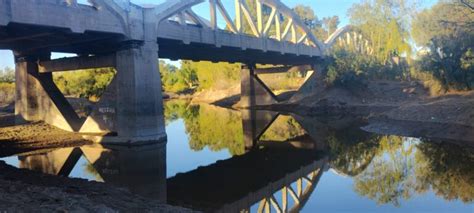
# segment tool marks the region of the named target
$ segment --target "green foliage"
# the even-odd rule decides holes
[[[259,77],[265,84],[267,86],[273,91],[277,93],[281,91],[296,90],[298,90],[304,82],[305,78],[304,73],[300,72],[290,72],[286,73],[282,73],[263,75],[259,75]]]
[[[179,118],[183,119],[186,127],[186,131],[189,136],[189,144],[192,149],[197,151],[205,148],[206,147],[213,151],[218,151],[226,149],[233,155],[240,155],[245,153],[245,147],[243,139],[243,133],[241,116],[239,112],[210,105],[203,104],[199,105],[191,105],[187,102],[183,101],[169,101],[165,103],[165,114],[166,122],[170,122]]]
[[[361,54],[342,49],[336,49],[332,55],[332,59],[328,60],[327,69],[325,80],[328,85],[345,87],[349,89],[365,88],[366,84],[365,81],[371,79],[388,79],[393,80],[399,78],[403,74],[397,72],[394,68],[384,65],[374,57],[369,55]]]
[[[301,19],[315,35],[320,41],[326,40],[329,36],[331,34],[336,31],[340,22],[338,16],[324,17],[321,21],[317,16],[312,8],[308,6],[299,4],[292,9]]]
[[[0,105],[5,104],[9,104],[13,102],[15,97],[15,83],[14,85],[15,79],[15,71],[12,69],[8,67],[7,66],[4,70],[0,70]]]
[[[424,47],[425,53],[418,58],[418,63],[417,72],[428,73],[442,85],[444,92],[451,90],[471,90],[474,83],[474,13],[468,8],[459,4],[457,1],[446,1],[435,4],[432,8],[421,11],[414,19],[412,25],[413,36],[418,45]]]
[[[412,195],[426,193],[432,189],[437,195],[447,200],[451,200],[458,199],[466,203],[472,202],[474,198],[474,173],[470,166],[474,163],[474,150],[467,148],[463,148],[452,144],[423,142],[413,139],[396,136],[385,136],[379,137],[378,146],[374,152],[370,164],[360,173],[355,176],[354,190],[360,194],[376,201],[380,204],[385,204],[390,203],[396,206],[400,206],[401,199],[408,200],[414,196]],[[357,160],[352,164],[359,165],[364,164]]]
[[[407,9],[412,7],[409,2],[398,0],[383,1],[381,0],[366,0],[362,2],[354,4],[349,11],[350,19],[353,26],[352,31],[356,32],[369,41],[362,47],[352,44],[356,41],[347,42],[348,45],[335,46],[332,50],[332,59],[328,60],[325,79],[328,85],[341,86],[351,89],[364,88],[366,80],[405,80],[409,75],[409,70],[406,60],[400,56],[409,56],[411,52],[411,46],[408,44],[409,36],[407,25],[408,20],[404,17],[409,14]],[[331,19],[324,19],[325,24],[330,31],[334,29],[334,25],[339,21],[334,17]]]
[[[466,203],[472,202],[474,199],[474,170],[471,168],[474,163],[474,149],[460,147],[456,145],[444,143],[442,144],[426,143],[422,143],[416,146],[419,151],[414,155],[417,162],[417,166],[415,172],[417,179],[416,190],[419,192],[425,192],[431,189],[439,196],[440,196],[447,200],[451,200],[458,199]]]
[[[374,47],[374,56],[385,65],[394,56],[410,55],[411,51],[411,48],[408,42],[410,37],[409,32],[409,18],[412,10],[413,12],[415,7],[411,4],[411,1],[399,0],[365,0],[360,3],[354,4],[349,11],[350,20],[353,26],[359,29],[364,36],[366,38],[371,41]]]
[[[329,147],[331,160],[331,164],[333,168],[342,173],[353,177],[363,172],[372,161],[377,154],[379,145],[378,143],[380,136],[373,135],[362,131],[358,128],[349,127],[338,131],[329,131],[326,140]]]
[[[293,117],[289,116],[280,115],[271,125],[260,138],[261,140],[272,141],[286,141],[286,140],[295,138],[299,136],[304,136],[305,132],[300,125]]]
[[[9,104],[14,102],[15,96],[15,85],[14,83],[10,83],[0,82],[0,105],[5,104]]]
[[[400,198],[409,199],[412,193],[411,188],[415,181],[412,176],[414,163],[413,150],[414,144],[404,144],[403,138],[396,136],[385,136],[380,138],[378,151],[371,163],[364,172],[358,175],[355,179],[355,183],[354,187],[356,192],[369,198],[377,201],[377,203],[382,204],[391,203],[396,206],[400,206]]]
[[[240,64],[233,64],[221,62],[222,63],[214,63],[205,61],[197,62],[183,61],[182,64],[181,70],[186,69],[195,71],[198,81],[198,89],[202,90],[214,88],[215,89],[224,89],[229,87],[229,85],[236,85],[240,83]]]
[[[194,89],[198,84],[198,78],[197,74],[195,70],[187,66],[183,66],[181,70],[172,65],[168,64],[161,60],[160,59],[159,66],[163,84],[163,89],[166,91],[178,93],[183,92]],[[189,62],[183,62],[183,65],[187,63]]]
[[[87,98],[91,100],[97,100],[103,93],[112,80],[115,74],[115,70],[112,68],[103,68],[101,69],[80,70],[72,72],[68,72],[54,73],[53,77],[54,81],[63,94],[67,96],[78,97],[83,98]]]
[[[8,67],[6,67],[6,68],[2,70],[0,68],[0,83],[11,83],[15,82],[15,70]]]

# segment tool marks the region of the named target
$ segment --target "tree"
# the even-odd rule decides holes
[[[15,80],[15,71],[12,69],[6,66],[4,70],[0,70],[0,83],[13,83]]]
[[[96,101],[103,94],[115,75],[115,70],[112,68],[102,68],[98,69],[79,70],[74,72],[69,72],[53,73],[53,80],[64,95],[68,96],[86,98]]]
[[[411,47],[408,42],[410,38],[409,29],[409,24],[410,18],[415,7],[413,1],[397,0],[364,0],[362,3],[354,4],[350,9],[348,13],[350,18],[351,24],[361,31],[363,35],[373,43],[374,47],[374,53],[377,58],[385,64],[394,56],[410,55],[411,51]]]
[[[435,78],[439,79],[442,83],[446,91],[450,89],[471,89],[474,81],[473,53],[474,49],[474,14],[469,8],[459,4],[459,2],[453,0],[451,1],[441,2],[428,9],[426,9],[417,14],[412,23],[412,32],[415,42],[429,51],[420,61],[423,65],[421,71],[432,73]]]
[[[340,23],[339,18],[338,16],[331,16],[333,17],[329,17],[323,18],[323,20],[322,21],[326,31],[328,32],[328,37],[337,30],[339,23]]]

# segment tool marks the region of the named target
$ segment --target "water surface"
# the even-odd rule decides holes
[[[265,211],[343,212],[474,212],[473,200],[474,196],[474,149],[449,143],[432,142],[427,140],[391,135],[378,135],[361,131],[360,127],[365,124],[355,117],[343,116],[327,118],[311,118],[266,111],[237,111],[204,104],[192,105],[184,101],[171,101],[166,103],[165,115],[168,138],[167,143],[131,148],[126,147],[93,145],[60,149],[8,157],[1,159],[16,167],[40,171],[45,173],[105,182],[129,189],[133,192],[157,201],[204,211],[237,212],[243,210],[254,212]]]

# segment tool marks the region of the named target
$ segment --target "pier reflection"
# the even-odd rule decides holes
[[[376,135],[359,130],[364,123],[359,119],[351,116],[325,117],[308,117],[269,111],[245,110],[238,111],[205,105],[190,106],[185,104],[185,110],[180,110],[181,106],[173,105],[175,114],[168,114],[167,122],[182,118],[190,141],[184,147],[198,152],[206,147],[213,151],[227,149],[232,157],[222,160],[168,177],[166,173],[167,164],[166,143],[132,148],[94,145],[43,151],[24,154],[18,157],[20,167],[55,175],[81,177],[92,176],[94,180],[127,188],[132,192],[158,201],[206,212],[298,212],[309,202],[316,199],[313,195],[324,173],[330,170],[339,175],[351,178],[354,182],[353,189],[358,195],[368,197],[380,204],[392,204],[397,207],[403,199],[408,199],[415,194],[422,194],[432,190],[440,197],[449,200],[460,200],[466,203],[473,202],[474,173],[470,166],[474,162],[472,149],[459,147],[452,144],[426,143],[419,140],[395,136]],[[211,123],[209,118],[218,117],[222,119]],[[180,156],[184,162],[187,156]]]
[[[133,193],[162,202],[166,202],[166,145],[163,143],[153,145],[130,148],[117,146],[118,147],[106,147],[99,145],[92,145],[74,148],[64,148],[51,151],[44,153],[18,157],[20,161],[19,167],[43,172],[49,174],[65,176],[70,176],[72,170],[78,166],[78,161],[83,156],[87,161],[83,168],[82,174],[88,173],[88,175],[96,176],[93,179],[129,189]]]

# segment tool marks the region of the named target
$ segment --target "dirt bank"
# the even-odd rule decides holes
[[[418,137],[424,137],[432,139],[454,141],[465,144],[474,145],[474,92],[464,92],[436,97],[430,97],[427,91],[420,83],[411,82],[372,81],[367,83],[367,87],[359,88],[332,88],[321,90],[320,94],[309,94],[297,102],[288,102],[271,108],[291,111],[299,114],[315,116],[324,116],[330,114],[350,114],[361,115],[368,119],[369,125],[364,130],[384,134],[393,134]]]
[[[83,139],[81,135],[68,132],[62,130],[44,123],[40,122],[27,123],[22,125],[15,125],[15,120],[14,115],[10,112],[0,112],[0,157],[38,149],[61,148],[59,147],[77,146],[84,145],[92,142]]]
[[[418,137],[423,137],[439,141],[448,141],[460,144],[474,146],[474,91],[456,94],[451,94],[439,97],[429,98],[423,100],[410,102],[388,111],[378,114],[374,114],[369,117],[369,125],[363,128],[367,131],[385,134],[394,134]]]
[[[414,82],[410,83],[406,82],[380,81],[370,81],[365,84],[366,86],[354,88],[333,87],[320,89],[316,94],[307,94],[295,101],[285,102],[278,106],[283,110],[287,109],[307,115],[313,116],[314,115],[341,114],[350,114],[367,115],[376,112],[383,112],[417,100],[423,100],[429,96],[421,84]]]
[[[132,194],[126,190],[104,183],[90,182],[80,179],[74,179],[48,175],[32,171],[17,169],[6,164],[0,161],[0,212],[96,212],[118,212],[122,211],[129,212],[192,212],[183,208],[162,204],[157,201],[148,199]]]

